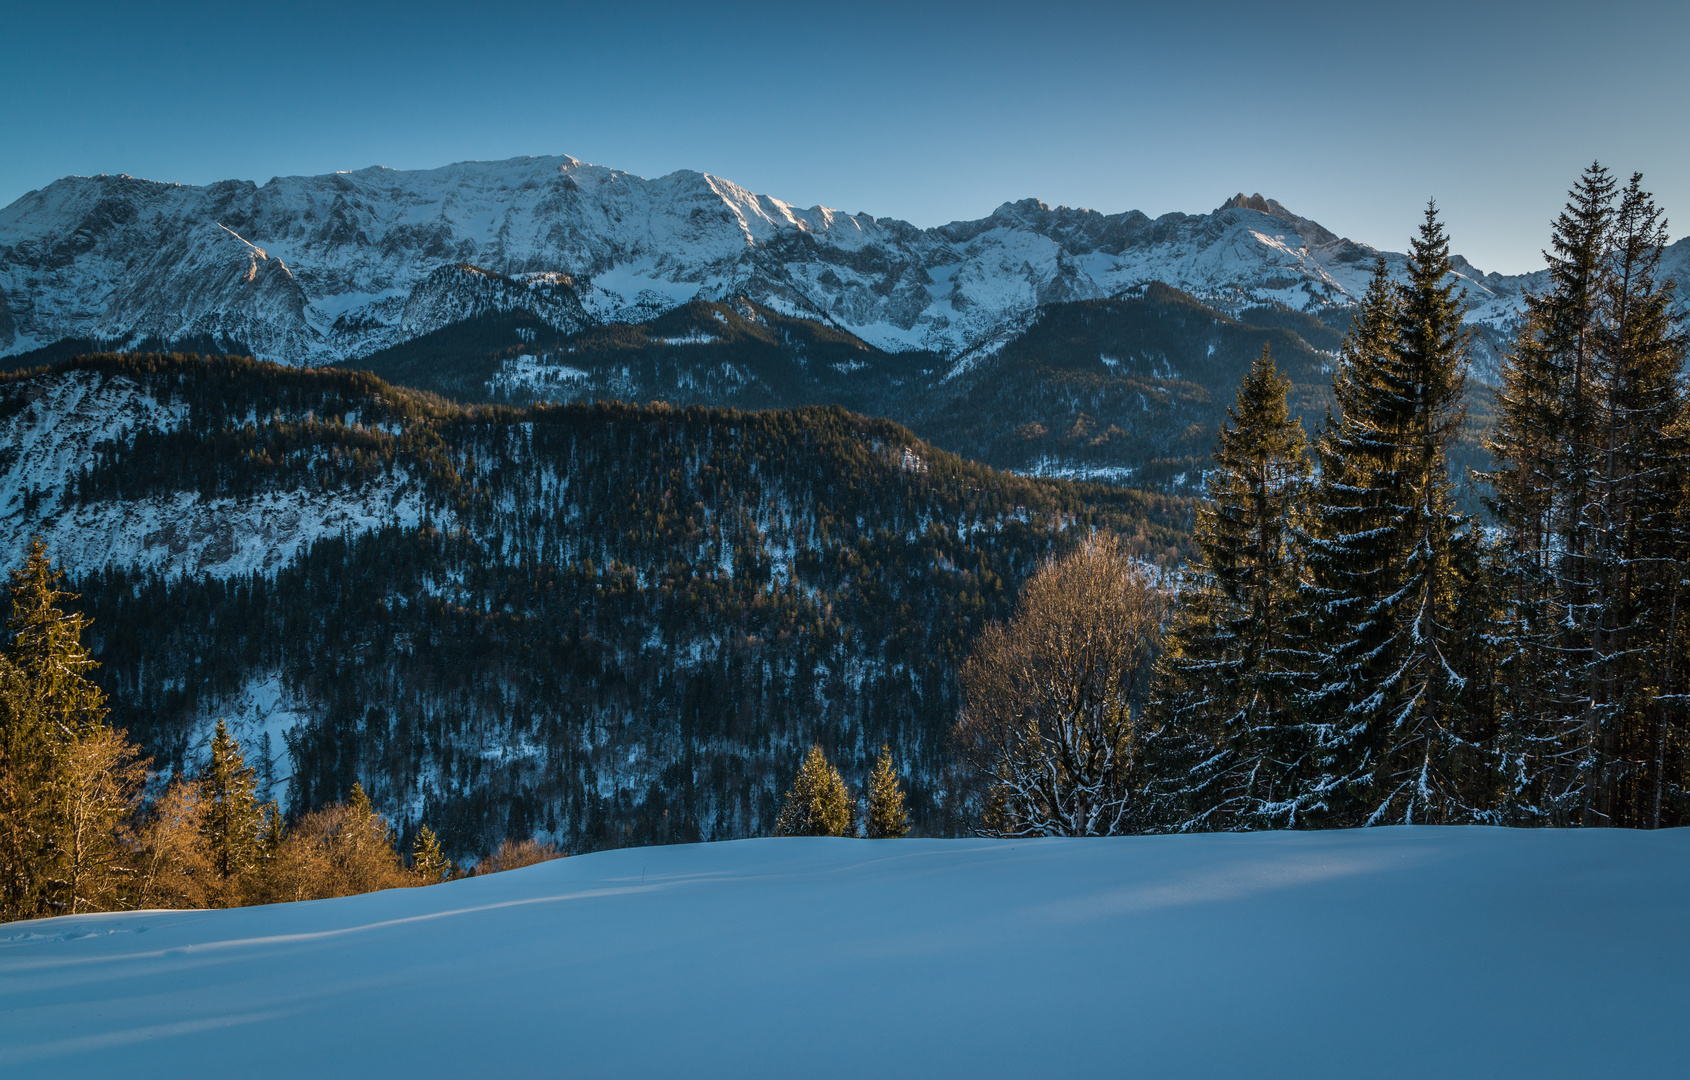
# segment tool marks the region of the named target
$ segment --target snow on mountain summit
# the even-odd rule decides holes
[[[1025,200],[1004,204],[986,218],[922,230],[899,220],[791,204],[706,173],[682,170],[652,180],[564,155],[454,164],[420,172],[383,168],[194,186],[111,175],[65,178],[0,209],[0,355],[16,354],[69,337],[119,343],[208,337],[268,359],[300,364],[358,358],[417,334],[417,290],[434,288],[429,327],[470,315],[479,301],[467,290],[462,312],[440,302],[437,274],[462,264],[512,280],[536,274],[565,275],[576,295],[569,300],[533,295],[549,322],[563,303],[600,320],[640,319],[686,302],[743,295],[777,311],[831,322],[884,349],[925,348],[954,357],[990,339],[1046,302],[1113,296],[1158,280],[1226,305],[1278,301],[1303,309],[1348,303],[1360,293],[1376,250],[1338,237],[1268,198],[1238,194],[1209,215],[1104,213]],[[1472,272],[1467,284],[1488,317],[1506,317],[1519,303],[1515,281]]]

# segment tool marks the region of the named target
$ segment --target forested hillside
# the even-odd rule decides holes
[[[1022,335],[943,382],[919,426],[933,440],[968,456],[1018,470],[1113,475],[1140,486],[1198,489],[1216,434],[1241,378],[1266,344],[1294,383],[1292,407],[1311,426],[1321,420],[1330,402],[1330,353],[1317,349],[1295,330],[1242,323],[1177,290],[1154,283],[1135,296],[1049,305]],[[1262,309],[1276,323],[1296,313]]]
[[[524,404],[599,399],[761,409],[831,403],[875,415],[905,415],[898,402],[917,395],[941,364],[937,355],[923,352],[888,353],[821,321],[786,316],[742,298],[720,303],[690,302],[642,323],[609,323],[567,332],[528,312],[514,311],[463,320],[341,366],[371,371],[391,383],[434,391],[466,403]]]
[[[213,717],[229,714],[260,742],[247,752],[293,812],[343,798],[356,779],[407,832],[427,821],[455,853],[488,851],[504,835],[548,834],[572,848],[765,833],[773,824],[778,794],[812,741],[823,745],[858,791],[880,744],[888,741],[910,781],[910,811],[919,831],[945,833],[943,734],[956,715],[953,668],[982,624],[1006,614],[1020,580],[1066,538],[1099,525],[1121,532],[1147,560],[1177,556],[1190,507],[1183,500],[1000,473],[932,448],[898,425],[826,407],[777,412],[609,405],[462,408],[352,372],[290,369],[243,359],[148,355],[88,357],[0,382],[0,418],[12,449],[0,506],[11,561],[32,533],[83,543],[69,563],[117,725],[127,727],[164,766],[192,758]],[[236,539],[194,525],[209,506],[232,520],[287,506],[277,564],[245,559]],[[39,490],[49,449],[63,487]]]
[[[1350,318],[1350,309],[1327,309],[1324,318],[1276,305],[1248,307],[1232,317],[1186,293],[1154,282],[1121,298],[1050,303],[999,349],[952,362],[928,352],[888,353],[824,322],[781,315],[742,298],[726,303],[692,302],[641,324],[615,323],[566,332],[530,313],[508,311],[459,322],[345,365],[460,401],[512,404],[612,400],[761,408],[831,405],[894,418],[936,446],[997,467],[1034,474],[1111,479],[1154,490],[1197,495],[1213,441],[1244,372],[1266,344],[1294,384],[1292,405],[1311,432],[1330,408],[1330,366]],[[1491,414],[1491,389],[1475,381],[1469,401],[1476,423],[1454,452],[1459,470],[1487,467],[1477,434]]]

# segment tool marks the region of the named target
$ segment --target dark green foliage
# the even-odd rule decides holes
[[[1184,292],[1154,283],[1137,297],[1046,305],[1031,326],[996,353],[935,390],[934,405],[910,422],[928,439],[972,458],[1019,470],[1074,460],[1133,469],[1130,482],[1139,487],[1198,490],[1211,445],[1238,385],[1264,347],[1271,347],[1289,381],[1291,412],[1313,420],[1327,408],[1329,359],[1290,329],[1249,326],[1215,311]]]
[[[1303,689],[1279,722],[1223,729],[1247,678],[1203,680],[1260,630],[1261,618],[1228,622],[1218,570],[1232,549],[1215,541],[1226,500],[1199,515],[1197,588],[1187,591],[1160,686],[1169,720],[1155,750],[1162,781],[1187,813],[1168,821],[1174,827],[1237,827],[1226,771],[1262,734],[1313,753],[1269,756],[1319,765],[1287,786],[1312,823],[1459,822],[1660,827],[1690,821],[1690,730],[1682,685],[1690,506],[1690,409],[1683,377],[1690,345],[1674,317],[1675,292],[1655,279],[1667,236],[1660,212],[1636,175],[1621,190],[1598,164],[1582,175],[1554,229],[1548,292],[1528,298],[1526,317],[1505,360],[1487,449],[1496,541],[1482,544],[1454,508],[1449,453],[1460,437],[1469,349],[1445,238],[1432,210],[1413,246],[1408,282],[1392,285],[1382,263],[1342,349],[1333,389],[1340,412],[1319,440],[1320,472],[1302,534],[1305,649],[1283,652]],[[1219,488],[1226,491],[1238,426],[1217,449]]]
[[[690,302],[642,323],[614,323],[565,334],[526,312],[489,315],[456,323],[342,366],[368,370],[393,383],[434,391],[461,401],[519,405],[608,399],[758,408],[832,404],[881,415],[898,415],[897,399],[920,396],[910,391],[936,367],[939,358],[926,352],[890,354],[824,322],[785,316],[741,298],[725,303]],[[535,382],[500,378],[507,364],[521,356],[535,357],[540,376]]]
[[[1585,170],[1553,228],[1549,262],[1550,291],[1526,297],[1526,313],[1513,348],[1505,355],[1495,423],[1488,446],[1498,465],[1487,477],[1494,495],[1486,502],[1505,535],[1494,569],[1510,614],[1505,634],[1500,635],[1499,699],[1506,738],[1511,801],[1524,819],[1566,824],[1575,819],[1581,773],[1579,688],[1573,684],[1561,651],[1568,617],[1567,600],[1558,585],[1562,559],[1587,540],[1572,522],[1580,516],[1572,507],[1585,500],[1590,486],[1589,437],[1595,405],[1591,389],[1601,278],[1611,224],[1613,180],[1607,170],[1596,164]]]
[[[1132,469],[1135,487],[1196,489],[1201,461],[1231,395],[1254,355],[1270,342],[1293,378],[1293,407],[1313,418],[1328,402],[1326,371],[1339,332],[1316,317],[1281,308],[1254,308],[1235,321],[1180,291],[1153,283],[1139,297],[1045,305],[1034,322],[1000,351],[947,381],[948,362],[928,352],[888,353],[818,320],[784,316],[742,299],[726,303],[691,302],[641,324],[616,323],[565,335],[530,314],[491,315],[458,323],[346,365],[370,369],[389,381],[436,391],[462,401],[534,402],[609,399],[760,408],[828,404],[895,418],[938,446],[999,467],[1026,469],[1066,460]],[[538,358],[539,381],[515,382],[499,377],[504,365],[524,355]]]
[[[1351,322],[1352,312],[1341,308],[1326,308],[1318,315],[1293,309],[1282,304],[1270,304],[1246,308],[1235,313],[1235,318],[1242,323],[1259,328],[1280,328],[1292,331],[1310,346],[1322,352],[1336,353]]]
[[[203,810],[201,833],[209,849],[213,868],[225,881],[241,876],[255,866],[266,815],[255,799],[255,770],[246,765],[238,745],[228,732],[224,721],[218,720],[208,761],[199,773],[198,780]]]
[[[240,341],[198,333],[166,341],[156,337],[135,337],[115,339],[64,338],[41,347],[0,359],[0,370],[12,372],[36,370],[89,355],[120,352],[135,353],[183,353],[209,356],[227,354],[244,356],[252,352]]]
[[[145,491],[195,490],[206,496],[311,489],[333,494],[378,479],[423,499],[428,516],[414,525],[322,539],[271,576],[176,580],[118,570],[87,575],[82,605],[99,618],[101,675],[117,714],[163,762],[182,762],[193,717],[214,713],[253,678],[275,675],[315,707],[312,721],[292,733],[291,805],[295,815],[339,799],[359,780],[381,807],[420,804],[449,854],[490,851],[503,837],[548,833],[570,849],[766,834],[800,749],[818,739],[836,747],[848,775],[865,776],[879,742],[903,748],[911,816],[925,833],[955,830],[934,791],[945,764],[943,736],[956,712],[955,664],[984,623],[1006,615],[1016,584],[1074,528],[1120,531],[1136,554],[1158,561],[1178,556],[1188,504],[1153,494],[1008,476],[931,449],[898,425],[825,408],[763,413],[609,405],[458,409],[348,371],[300,372],[244,361],[106,357],[77,362],[76,370],[124,377],[189,406],[184,432],[137,434],[134,448],[109,447],[66,500],[72,506]],[[521,755],[488,755],[485,745],[522,745]]]
[[[1157,750],[1174,791],[1169,815],[1180,828],[1297,826],[1313,800],[1311,756],[1319,742],[1293,708],[1306,661],[1305,620],[1299,607],[1300,555],[1294,541],[1309,496],[1305,430],[1287,408],[1288,380],[1278,374],[1266,346],[1240,388],[1214,450],[1215,469],[1208,478],[1209,500],[1198,510],[1193,555],[1162,661],[1157,706],[1167,733]]]
[[[1654,278],[1666,234],[1661,214],[1635,174],[1621,191],[1606,169],[1595,163],[1582,174],[1554,228],[1548,292],[1528,298],[1528,315],[1505,365],[1499,424],[1492,443],[1502,465],[1491,477],[1497,493],[1493,504],[1507,541],[1500,565],[1511,617],[1502,640],[1508,658],[1502,700],[1510,742],[1514,803],[1521,819],[1563,824],[1656,826],[1685,819],[1686,798],[1685,728],[1678,639],[1684,575],[1685,341],[1673,319],[1673,289]]]
[[[868,839],[902,838],[909,832],[909,823],[903,795],[892,761],[889,745],[883,744],[869,780],[867,817],[865,823],[865,833]]]
[[[1306,552],[1314,655],[1305,710],[1325,730],[1326,774],[1315,790],[1325,805],[1319,820],[1334,824],[1429,823],[1470,820],[1490,803],[1483,760],[1475,760],[1474,720],[1467,701],[1473,628],[1460,622],[1459,602],[1477,570],[1464,522],[1454,509],[1446,455],[1460,425],[1468,343],[1450,270],[1447,238],[1431,207],[1412,246],[1409,281],[1400,288],[1388,281],[1382,261],[1342,352],[1333,390],[1340,412],[1320,442],[1321,475],[1312,504]]]
[[[855,833],[855,806],[837,769],[832,766],[819,746],[812,746],[803,761],[787,794],[774,830],[776,836],[849,836]]]

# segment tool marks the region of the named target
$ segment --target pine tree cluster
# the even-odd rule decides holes
[[[845,837],[857,835],[857,805],[838,770],[829,761],[819,744],[807,751],[783,803],[774,831],[776,836],[820,836]],[[909,825],[903,792],[894,766],[889,744],[883,744],[869,781],[866,815],[862,824],[867,839],[895,839],[908,835]]]

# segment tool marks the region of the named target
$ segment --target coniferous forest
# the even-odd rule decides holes
[[[132,384],[186,415],[181,425],[108,443],[51,509],[57,513],[185,491],[203,500],[383,490],[415,519],[362,532],[330,532],[273,573],[207,574],[97,570],[71,580],[115,724],[132,732],[164,771],[193,771],[197,719],[216,714],[256,676],[274,676],[318,709],[265,755],[264,791],[296,815],[340,800],[358,782],[407,839],[427,822],[453,857],[488,851],[506,837],[550,836],[570,849],[755,835],[773,829],[780,797],[804,751],[818,742],[855,777],[866,777],[883,742],[896,748],[914,819],[925,832],[959,831],[935,793],[949,761],[944,739],[956,707],[952,671],[978,628],[1008,613],[1019,581],[1076,528],[1123,532],[1146,559],[1170,563],[1181,552],[1191,504],[1176,498],[999,473],[929,448],[897,425],[824,408],[761,413],[614,404],[463,409],[353,373],[296,371],[245,360],[111,355],[72,362],[59,375],[111,385]]]
[[[1655,277],[1665,222],[1637,175],[1623,185],[1596,164],[1582,174],[1553,230],[1548,289],[1532,298],[1502,370],[1484,516],[1463,516],[1453,501],[1449,450],[1461,427],[1467,341],[1460,319],[1462,299],[1447,279],[1449,243],[1433,208],[1413,245],[1407,282],[1376,277],[1344,342],[1333,381],[1337,409],[1310,446],[1286,409],[1284,384],[1266,354],[1245,382],[1218,448],[1210,500],[1198,514],[1189,590],[1170,630],[1149,753],[1163,762],[1145,793],[1160,792],[1170,828],[1238,828],[1428,823],[1658,827],[1685,824],[1690,786],[1683,664],[1690,511],[1687,495],[1686,339],[1676,318],[1673,286]]]
[[[1003,473],[934,448],[897,424],[825,406],[753,412],[669,404],[461,405],[352,371],[290,369],[234,357],[97,354],[6,377],[5,416],[36,409],[45,380],[146,397],[179,420],[103,441],[63,490],[28,492],[44,523],[109,505],[145,508],[188,492],[203,504],[302,493],[323,503],[373,492],[393,513],[377,527],[326,529],[275,569],[210,574],[110,563],[80,570],[57,592],[43,563],[14,578],[12,648],[29,670],[30,612],[59,602],[92,661],[81,729],[128,732],[112,835],[132,851],[154,851],[143,832],[192,801],[204,847],[196,903],[267,899],[280,879],[228,863],[279,858],[285,841],[380,820],[380,874],[441,878],[451,858],[520,864],[519,843],[573,850],[781,834],[903,833],[1024,835],[1464,823],[1662,828],[1690,821],[1690,733],[1683,686],[1690,555],[1690,417],[1684,380],[1687,346],[1672,285],[1656,276],[1666,225],[1649,192],[1591,165],[1553,226],[1547,288],[1530,298],[1496,385],[1493,423],[1468,416],[1471,337],[1443,223],[1429,204],[1403,279],[1379,268],[1336,349],[1325,421],[1305,427],[1311,403],[1262,348],[1219,432],[1203,501]],[[277,747],[200,746],[204,726],[258,678],[276,679],[310,710]],[[12,780],[54,740],[29,689],[13,693],[4,763]],[[241,821],[212,817],[234,784]]]

